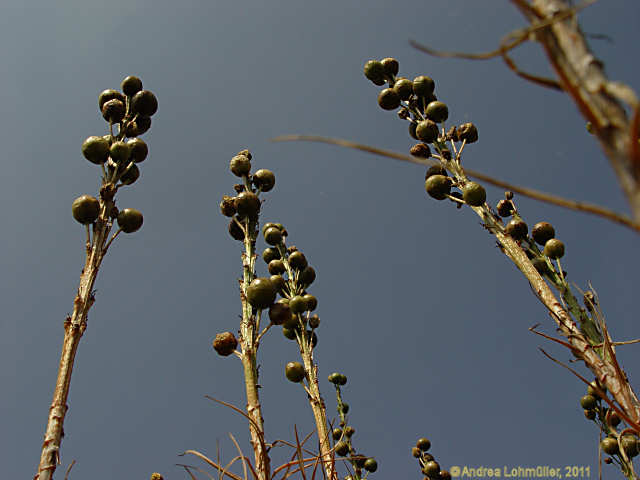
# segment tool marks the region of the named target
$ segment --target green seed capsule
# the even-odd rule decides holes
[[[338,428],[334,428],[332,432],[332,435],[333,439],[337,441],[338,440],[342,437],[342,429]]]
[[[72,204],[72,214],[75,220],[82,224],[91,224],[98,218],[100,206],[99,202],[96,198],[89,195],[82,195],[74,200]]]
[[[469,182],[462,188],[463,199],[468,205],[478,207],[484,205],[486,198],[486,192],[484,188],[480,185],[474,182]]]
[[[285,266],[283,261],[279,259],[275,259],[268,263],[268,270],[270,274],[275,275],[279,275],[283,274],[286,270]]]
[[[364,463],[364,468],[369,472],[375,472],[377,469],[377,463],[375,459],[373,458],[368,458]]]
[[[256,171],[253,177],[253,181],[263,192],[267,192],[273,189],[275,182],[275,176],[273,172],[269,170],[265,169],[261,169]]]
[[[346,442],[342,441],[340,441],[335,444],[334,449],[337,454],[341,456],[346,456],[349,452],[349,446]]]
[[[246,175],[250,172],[251,166],[250,160],[247,156],[243,155],[236,155],[231,159],[230,164],[230,169],[233,174],[239,177]]]
[[[435,83],[430,77],[426,76],[417,76],[413,81],[413,91],[417,96],[422,97],[427,97],[433,93],[435,88]]]
[[[377,85],[382,85],[384,82],[385,68],[381,62],[377,60],[369,60],[364,67],[364,73],[367,79],[368,79]]]
[[[417,124],[415,133],[419,140],[427,143],[431,143],[437,140],[439,132],[438,128],[435,122],[430,119],[422,121]]]
[[[275,246],[282,242],[282,232],[276,227],[271,227],[264,231],[264,237],[267,244]]]
[[[140,176],[140,171],[138,167],[133,163],[124,174],[120,177],[120,181],[125,185],[130,185],[134,183]]]
[[[600,442],[600,445],[603,451],[608,454],[611,455],[617,454],[619,452],[619,448],[617,440],[615,438],[607,437]]]
[[[424,474],[428,476],[428,477],[435,478],[437,477],[440,471],[440,467],[438,463],[433,460],[426,463],[422,470]]]
[[[141,139],[136,138],[126,143],[128,144],[130,149],[130,159],[136,163],[140,163],[144,161],[148,154],[148,147],[146,143]]]
[[[395,77],[398,73],[399,69],[399,62],[394,58],[384,58],[380,63],[382,64],[386,77],[391,78]]]
[[[90,136],[82,143],[82,154],[86,159],[95,164],[102,164],[108,159],[110,143],[104,137]]]
[[[101,112],[105,103],[111,100],[116,99],[124,103],[125,99],[124,95],[116,90],[112,89],[107,89],[100,93],[98,100],[99,106]]]
[[[301,382],[305,377],[305,371],[303,365],[299,362],[290,362],[286,364],[285,372],[286,378],[292,382],[297,383]]]
[[[134,95],[131,100],[131,110],[135,113],[146,117],[150,117],[155,114],[158,108],[158,104],[157,100],[155,96],[151,91],[145,90],[141,90]]]
[[[393,88],[396,92],[401,100],[405,101],[409,99],[413,92],[413,82],[405,78],[401,78],[396,81]]]
[[[237,340],[232,332],[225,332],[217,334],[213,342],[213,347],[219,355],[224,356],[228,356],[232,354],[236,349],[238,343]]]
[[[531,235],[536,243],[540,245],[545,245],[548,240],[552,239],[555,235],[555,231],[553,227],[550,223],[546,222],[539,222],[532,227]]]
[[[545,255],[552,259],[556,259],[561,258],[564,254],[565,248],[563,242],[554,238],[548,240],[545,244],[543,252]]]
[[[306,258],[302,252],[298,251],[293,251],[289,256],[289,263],[291,267],[297,270],[302,270],[307,267],[308,264]]]
[[[476,126],[472,123],[466,123],[461,125],[457,129],[457,134],[460,141],[466,140],[466,143],[475,143],[478,139],[478,131]]]
[[[256,219],[259,213],[261,204],[259,199],[257,195],[251,192],[243,191],[235,198],[235,206],[239,216],[243,218],[247,217],[251,219]]]
[[[125,95],[132,96],[142,90],[142,82],[139,77],[133,76],[128,76],[121,82],[121,88]]]
[[[121,141],[113,142],[110,148],[110,155],[113,160],[117,163],[121,164],[125,162],[129,159],[131,152],[129,144]]]
[[[381,108],[385,110],[393,110],[399,107],[401,102],[400,96],[398,94],[394,89],[390,88],[386,88],[381,91],[378,96],[378,103]]]
[[[263,259],[267,264],[271,262],[272,260],[281,258],[280,257],[280,255],[277,249],[269,247],[264,250],[262,256]]]
[[[451,188],[451,182],[450,178],[443,175],[433,175],[426,179],[425,185],[425,189],[430,196],[438,200],[444,200],[450,192]]]
[[[124,117],[126,112],[125,108],[125,104],[120,100],[116,99],[112,99],[104,103],[101,112],[104,119],[109,122],[113,123],[117,123],[121,122]]]
[[[291,311],[288,305],[283,303],[273,303],[269,308],[269,317],[271,321],[274,325],[282,325],[285,321],[291,317]]]
[[[316,309],[318,304],[317,298],[313,295],[309,294],[306,294],[302,297],[306,304],[306,311],[312,311]]]
[[[442,102],[438,101],[431,101],[427,106],[425,112],[426,116],[430,119],[437,123],[440,123],[446,121],[448,117],[448,108],[446,104]]]
[[[260,277],[253,280],[249,286],[248,286],[246,295],[247,299],[252,306],[257,309],[264,309],[269,307],[274,303],[277,293],[275,287],[269,278],[264,278]]]
[[[526,223],[520,219],[514,217],[507,225],[505,229],[507,234],[508,234],[515,240],[521,240],[527,237],[528,228]]]
[[[586,395],[581,398],[580,403],[583,409],[589,410],[593,409],[597,406],[597,402],[596,398],[590,395]]]
[[[303,296],[296,295],[289,300],[289,305],[293,314],[298,314],[302,313],[308,309],[307,303]]]
[[[129,208],[120,211],[117,217],[117,221],[119,226],[124,233],[132,233],[140,229],[143,223],[143,216],[141,212],[135,209]]]

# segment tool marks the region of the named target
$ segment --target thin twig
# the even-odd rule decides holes
[[[72,468],[75,465],[76,461],[77,460],[73,460],[70,464],[66,471],[65,475],[64,480],[68,480],[69,475]]]
[[[501,188],[512,191],[521,195],[564,208],[583,212],[595,215],[624,226],[636,232],[640,232],[640,224],[636,223],[629,217],[601,206],[586,202],[581,202],[568,199],[555,195],[528,188],[515,185],[476,171],[465,168],[465,173],[469,176]],[[385,157],[425,166],[438,165],[438,162],[402,154],[342,139],[310,135],[284,135],[272,139],[272,141],[310,141],[331,144],[354,149]]]
[[[194,455],[220,471],[225,475],[234,480],[243,480],[241,477],[228,471],[223,468],[217,463],[211,460],[207,457],[201,453],[195,450],[187,450],[178,456],[184,456],[188,454]]]

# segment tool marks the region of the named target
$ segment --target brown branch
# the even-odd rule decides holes
[[[195,450],[188,450],[178,456],[183,456],[189,454],[193,455],[199,458],[215,468],[223,474],[227,476],[233,480],[243,480],[241,477],[226,470],[222,466],[215,462],[211,460],[207,457],[201,453]]]
[[[507,190],[547,203],[561,207],[591,214],[601,217],[624,226],[640,234],[640,224],[635,222],[631,218],[601,206],[585,202],[575,201],[541,191],[515,185],[476,171],[465,168],[465,172],[468,176]],[[308,135],[286,135],[275,138],[271,141],[310,141],[331,144],[354,149],[385,157],[425,166],[440,164],[434,160],[429,160],[402,154],[342,139]]]

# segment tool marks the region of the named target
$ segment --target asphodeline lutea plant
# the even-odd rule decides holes
[[[378,105],[385,110],[397,110],[398,118],[408,122],[409,135],[419,142],[411,147],[410,152],[415,159],[421,159],[427,169],[425,179],[425,189],[428,195],[437,200],[449,200],[461,208],[466,205],[480,217],[486,230],[494,236],[502,252],[510,258],[527,279],[538,298],[550,312],[564,340],[553,338],[539,332],[535,332],[568,348],[576,358],[583,361],[596,378],[589,388],[593,391],[581,401],[586,417],[597,422],[605,438],[601,444],[602,450],[611,456],[604,463],[617,463],[627,478],[635,478],[631,458],[639,454],[640,403],[618,363],[615,354],[616,343],[611,340],[595,293],[591,289],[576,295],[566,279],[561,260],[565,254],[565,244],[557,238],[555,229],[548,221],[537,222],[530,231],[521,213],[517,209],[512,192],[507,191],[494,210],[487,202],[487,195],[483,186],[467,178],[462,163],[462,154],[470,150],[468,146],[478,140],[478,128],[470,122],[448,128],[444,125],[449,116],[449,107],[435,96],[435,81],[424,74],[411,79],[398,76],[399,65],[396,59],[386,58],[382,60],[369,60],[364,67],[364,74],[376,86],[386,86],[378,93]],[[626,422],[626,428],[616,429],[617,422]],[[560,301],[552,291],[550,286],[556,289]],[[590,383],[580,376],[585,383]]]
[[[230,163],[231,172],[242,179],[242,183],[234,185],[236,196],[224,196],[220,204],[221,213],[230,218],[228,231],[233,238],[243,243],[243,278],[239,281],[242,312],[238,338],[231,331],[218,334],[213,342],[214,349],[222,356],[237,355],[243,366],[247,404],[246,410],[256,465],[250,469],[257,480],[267,480],[282,470],[285,479],[301,470],[321,468],[328,479],[337,480],[335,465],[336,448],[331,446],[331,434],[327,421],[325,404],[321,395],[318,379],[318,367],[314,360],[313,352],[318,340],[319,316],[312,312],[317,308],[318,299],[307,291],[316,278],[316,273],[301,250],[294,246],[286,246],[287,231],[282,224],[270,222],[264,224],[261,230],[265,241],[268,245],[261,254],[271,276],[260,277],[256,276],[256,242],[258,238],[261,204],[260,195],[273,189],[276,180],[272,171],[264,169],[251,173],[252,154],[245,149],[233,157]],[[265,437],[258,387],[257,352],[264,335],[274,326],[280,326],[284,336],[297,343],[302,362],[292,361],[285,365],[285,377],[292,382],[301,385],[307,396],[315,420],[319,454],[303,459],[300,443],[296,444],[296,460],[280,466],[271,472],[271,462]],[[268,312],[268,318],[262,319],[264,312]]]
[[[418,460],[418,464],[420,468],[421,473],[425,475],[425,478],[443,480],[451,480],[452,476],[447,470],[441,470],[440,466],[433,454],[427,453],[431,446],[431,441],[423,437],[418,439],[415,446],[411,450],[412,456]]]
[[[334,385],[336,393],[337,405],[337,410],[340,420],[338,427],[333,428],[332,433],[333,440],[335,441],[334,448],[335,453],[342,457],[351,465],[351,470],[344,480],[363,480],[368,478],[369,474],[375,472],[378,467],[376,459],[356,452],[352,442],[352,438],[355,433],[355,428],[349,424],[347,415],[350,408],[348,404],[342,400],[342,396],[341,387],[347,384],[347,377],[343,374],[335,372],[328,376],[328,381]]]
[[[95,300],[94,286],[101,263],[110,245],[121,232],[132,233],[140,229],[143,222],[142,212],[132,208],[117,209],[114,197],[120,188],[134,183],[140,176],[139,164],[147,158],[148,148],[145,142],[138,137],[150,129],[152,115],[156,113],[159,104],[152,91],[144,90],[140,78],[128,75],[121,83],[122,92],[111,89],[103,91],[98,97],[98,107],[109,126],[108,134],[101,136],[90,136],[83,142],[81,150],[86,160],[101,167],[101,185],[98,198],[88,195],[81,195],[72,202],[72,217],[86,228],[86,256],[73,306],[73,311],[64,321],[64,338],[58,372],[43,443],[36,479],[43,480],[51,479],[60,460],[60,448],[72,372],[79,342],[87,327],[88,313]],[[110,236],[115,221],[119,228]]]

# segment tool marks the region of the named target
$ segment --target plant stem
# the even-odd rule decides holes
[[[259,477],[257,480],[270,480],[270,458],[267,451],[264,435],[264,424],[258,390],[258,375],[256,357],[258,345],[256,325],[251,306],[246,297],[247,289],[254,277],[255,261],[255,240],[257,235],[255,222],[247,220],[244,226],[245,230],[243,262],[243,279],[241,288],[242,310],[242,319],[240,327],[240,342],[242,350],[241,358],[245,379],[245,386],[247,401],[247,415],[252,419],[249,426],[252,446],[254,451],[256,471]]]
[[[331,447],[326,417],[326,407],[320,393],[318,381],[318,372],[317,365],[313,363],[312,339],[310,335],[303,331],[303,335],[301,335],[300,351],[308,377],[309,391],[311,394],[308,399],[313,413],[316,425],[319,442],[320,460],[325,470],[328,480],[333,480],[337,478],[331,453]]]
[[[64,419],[68,409],[67,401],[69,393],[72,372],[77,351],[80,340],[86,329],[88,313],[95,300],[93,293],[93,288],[101,262],[106,252],[104,244],[112,225],[110,214],[114,206],[113,197],[115,193],[115,187],[111,184],[105,184],[100,190],[100,212],[93,229],[94,234],[92,244],[87,244],[85,265],[81,275],[72,315],[67,317],[64,323],[65,332],[56,383],[45,432],[38,472],[33,479],[40,480],[50,480],[53,476],[58,463],[60,463],[59,454],[63,430]]]

